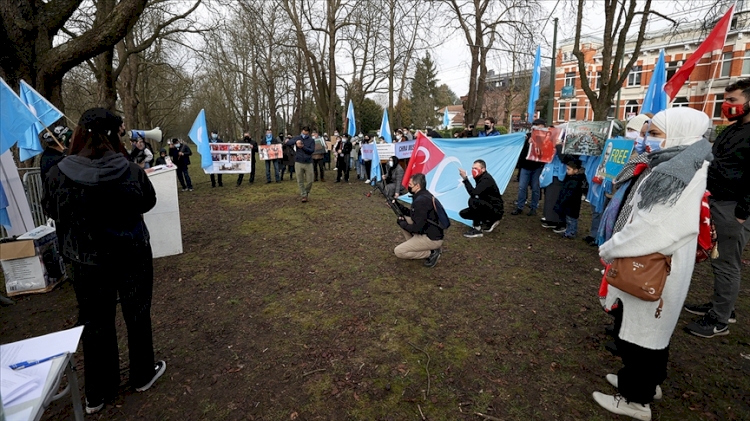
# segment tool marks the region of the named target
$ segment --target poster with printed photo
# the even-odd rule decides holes
[[[259,145],[259,156],[260,160],[264,160],[283,159],[283,149],[282,144],[272,144],[270,145]]]
[[[556,153],[555,146],[560,137],[562,130],[559,128],[543,128],[539,129],[532,129],[529,140],[530,144],[528,153],[526,157],[527,160],[548,163],[552,161]]]
[[[212,167],[204,171],[210,174],[242,174],[251,172],[253,163],[253,152],[251,144],[235,143],[210,143],[211,156],[213,163]]]
[[[574,121],[567,124],[563,149],[562,153],[576,155],[599,156],[602,154],[606,140],[611,137],[613,121]]]
[[[601,161],[597,169],[593,178],[594,182],[600,183],[606,179],[612,181],[618,175],[630,158],[631,153],[635,142],[631,139],[621,138],[608,139],[605,145]]]

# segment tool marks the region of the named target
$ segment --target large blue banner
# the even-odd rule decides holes
[[[436,166],[426,173],[427,189],[441,202],[450,218],[471,227],[471,221],[460,218],[458,212],[468,206],[469,196],[459,174],[459,169],[465,169],[469,175],[469,180],[474,184],[473,180],[470,175],[473,162],[479,158],[486,162],[488,172],[495,180],[501,193],[504,192],[511,178],[526,138],[526,133],[514,133],[505,135],[478,138],[442,139],[438,138],[432,139],[432,143],[444,154],[443,158]],[[410,197],[401,196],[400,199],[410,203]]]

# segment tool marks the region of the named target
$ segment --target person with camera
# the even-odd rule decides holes
[[[413,195],[411,208],[406,208],[397,201],[393,200],[403,215],[397,218],[397,223],[402,230],[406,241],[395,247],[394,252],[399,259],[426,259],[424,265],[428,267],[435,267],[442,252],[441,248],[443,243],[444,231],[439,222],[433,195],[426,188],[426,179],[424,174],[416,173],[410,178],[407,191]]]
[[[504,213],[504,203],[498,187],[493,177],[487,172],[485,161],[481,160],[474,161],[471,172],[477,186],[472,186],[471,182],[469,181],[465,170],[459,168],[459,173],[463,181],[463,183],[469,195],[468,207],[460,211],[459,214],[464,219],[472,220],[473,229],[463,234],[464,237],[471,238],[483,237],[483,231],[491,232],[499,225]]]

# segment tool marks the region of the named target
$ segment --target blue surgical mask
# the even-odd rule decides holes
[[[645,141],[645,148],[647,152],[652,153],[657,151],[661,149],[661,142],[665,139],[655,138],[647,138]]]
[[[266,143],[269,144],[270,144],[273,138],[272,134],[267,134],[265,135]]]
[[[638,155],[645,153],[645,140],[643,137],[639,136],[635,139],[635,149]]]

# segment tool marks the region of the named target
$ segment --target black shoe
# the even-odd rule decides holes
[[[684,329],[689,333],[704,338],[712,338],[716,336],[729,335],[728,325],[720,322],[710,313],[708,313],[702,318],[688,324]]]
[[[536,209],[531,209],[527,214],[527,216],[533,216],[537,215],[537,213]]]
[[[340,180],[336,180],[335,183],[340,183]]]
[[[500,222],[500,220],[496,220],[486,229],[483,231],[490,232],[491,232],[499,226]]]
[[[223,184],[219,184],[219,187],[223,187]]]
[[[610,341],[606,343],[605,344],[605,349],[611,353],[615,356],[619,356],[619,352],[617,348],[616,344],[614,341]]]
[[[140,387],[136,388],[136,391],[141,392],[147,391],[154,383],[158,379],[162,376],[166,369],[166,362],[162,360],[159,361],[154,364],[154,375],[149,382],[144,385]]]
[[[269,184],[273,182],[269,180],[267,180],[266,184]]]
[[[470,230],[464,233],[463,236],[467,238],[474,238],[483,237],[482,227],[475,227]]]
[[[605,334],[607,334],[609,336],[615,337],[615,326],[613,325],[609,325],[605,327]]]
[[[560,234],[561,234],[565,233],[567,229],[566,226],[560,226],[558,225],[557,227],[553,229],[553,232]]]
[[[683,309],[690,313],[701,316],[705,316],[713,307],[713,302],[703,304],[695,305],[685,305]],[[734,309],[730,315],[729,320],[728,318],[728,323],[732,324],[736,323],[736,314]]]
[[[590,246],[598,246],[598,244],[595,238],[591,236],[587,236],[582,240],[585,242]]]
[[[522,213],[522,209],[518,209],[518,208],[514,210],[511,213],[511,215],[518,215]]]
[[[443,251],[439,248],[440,249],[432,250],[430,255],[426,260],[424,264],[425,267],[429,267],[430,268],[434,267],[437,263]]]
[[[215,185],[210,186],[213,188],[214,188],[217,186]]]

